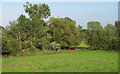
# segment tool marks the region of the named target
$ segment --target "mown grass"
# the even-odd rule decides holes
[[[2,73],[2,56],[0,54],[0,74]]]
[[[118,72],[118,52],[114,51],[91,51],[85,50],[82,50],[78,51],[58,51],[50,52],[46,54],[41,54],[33,56],[26,56],[22,57],[24,56],[15,57],[12,59],[11,59],[7,57],[3,57],[2,62],[2,71],[5,72]]]

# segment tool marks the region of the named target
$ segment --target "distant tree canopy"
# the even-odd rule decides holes
[[[91,21],[93,22],[88,22],[88,33],[87,31],[88,37],[87,36],[88,42],[89,46],[90,44],[90,49],[101,50],[118,50],[118,40],[117,37],[118,39],[118,34],[116,30],[116,27],[114,25],[110,24],[108,24],[104,29],[99,22],[97,22]]]
[[[116,25],[109,24],[103,28],[101,25],[101,23],[97,21],[91,21],[87,23],[87,29],[83,29],[82,26],[78,25],[78,27],[76,27],[76,21],[68,17],[62,18],[56,18],[52,17],[47,21],[43,20],[51,15],[51,13],[48,5],[44,4],[33,4],[33,5],[28,2],[24,5],[25,9],[25,12],[29,14],[30,18],[26,18],[26,16],[22,14],[20,15],[16,21],[11,21],[9,26],[4,27],[0,26],[0,33],[2,33],[2,53],[9,53],[9,55],[16,55],[20,53],[22,55],[24,50],[26,55],[30,54],[27,52],[31,52],[32,53],[39,50],[48,50],[67,49],[71,49],[71,47],[76,47],[80,45],[81,43],[81,42],[90,46],[89,49],[92,50],[118,50],[119,48],[118,41],[119,43],[120,31],[120,21],[116,21],[115,24]]]
[[[27,1],[25,6],[24,4],[25,10],[25,12],[28,13],[31,18],[35,16],[40,19],[47,18],[49,17],[51,13],[48,5],[44,4],[35,4],[33,5],[28,2]]]
[[[102,27],[100,23],[101,22],[95,21],[90,21],[92,22],[88,22],[87,25],[88,30],[92,30],[101,29]]]

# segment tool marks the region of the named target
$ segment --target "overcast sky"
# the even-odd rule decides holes
[[[65,17],[69,17],[74,20],[76,21],[76,25],[80,25],[84,27],[82,28],[86,28],[87,26],[87,22],[92,21],[98,21],[100,22],[102,26],[106,26],[108,23],[113,24],[114,24],[114,23],[118,18],[118,2],[48,2],[44,2],[44,3],[49,5],[51,12],[51,16],[49,17],[61,17],[61,18]],[[9,21],[13,21],[17,19],[21,14],[23,14],[27,17],[28,17],[27,13],[24,12],[24,9],[23,4],[25,4],[25,2],[3,2],[2,5],[2,24],[0,25],[4,26],[9,25]],[[33,4],[34,4],[33,2],[29,2]],[[47,21],[49,19],[48,17]],[[38,2],[35,3],[37,3],[38,5]],[[40,1],[39,4],[40,2],[41,3]]]

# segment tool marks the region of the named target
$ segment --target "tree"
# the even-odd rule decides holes
[[[31,24],[32,28],[31,33],[30,34],[34,37],[31,38],[33,43],[33,45],[34,45],[39,48],[43,49],[47,49],[48,47],[50,37],[51,37],[49,33],[47,33],[48,29],[49,29],[46,22],[42,19],[46,18],[45,19],[49,17],[51,13],[48,5],[44,4],[35,4],[33,5],[28,2],[27,1],[25,6],[24,4],[25,10],[25,12],[29,14],[29,15],[32,20]]]
[[[119,21],[115,21],[115,25],[117,29],[117,34],[118,32],[117,36],[118,34],[118,43],[119,45],[120,43],[120,21],[118,20]],[[120,49],[120,46],[118,45],[118,49]]]
[[[56,41],[55,42],[60,44],[61,46],[61,47],[65,48],[69,48],[70,46],[74,46],[79,45],[79,41],[80,43],[79,38],[79,33],[76,27],[76,22],[75,21],[70,19],[71,18],[66,17],[68,18],[55,18],[51,17],[49,21],[50,25],[49,23],[49,29],[50,27],[49,32],[50,33],[52,37],[52,41]]]
[[[97,50],[103,49],[103,45],[102,47],[103,43],[104,42],[102,42],[104,34],[102,33],[104,33],[103,30],[102,26],[101,26],[100,22],[96,21],[90,21],[92,22],[88,22],[87,26],[88,30],[87,35],[88,35],[87,40],[88,38],[88,44],[90,45],[90,49],[94,49],[96,50],[99,49]]]
[[[51,13],[48,5],[44,4],[35,4],[33,5],[28,2],[27,1],[25,6],[24,4],[25,10],[25,12],[28,13],[31,18],[35,16],[40,19],[47,18],[49,17]]]
[[[100,23],[101,22],[95,21],[90,21],[92,22],[88,22],[87,25],[88,30],[92,30],[101,29],[102,27]]]
[[[118,30],[120,31],[120,21],[115,21],[115,25]]]
[[[115,21],[115,25],[117,30],[118,36],[120,37],[120,21]],[[119,39],[120,39],[120,38],[119,38]]]
[[[3,32],[2,32],[2,53],[7,53],[7,54],[10,53],[10,55],[16,55],[16,53],[18,52],[19,47],[18,47],[18,41],[15,38],[11,37],[11,35],[13,32],[11,31],[11,32],[9,32],[11,30],[5,29],[3,30]],[[10,33],[12,33],[10,34]]]
[[[106,39],[106,43],[107,45],[106,46],[108,50],[117,50],[118,48],[118,37],[115,25],[109,24],[106,26],[105,27],[106,38],[104,39]]]
[[[33,35],[33,37],[31,38],[34,43],[33,44],[38,47],[41,46],[42,46],[42,49],[47,49],[48,47],[50,35],[48,33],[49,28],[48,27],[46,22],[43,21],[45,20],[41,20],[36,17],[32,18],[32,23],[31,21],[32,26],[31,35]]]
[[[4,29],[4,34],[7,34],[5,36],[9,37],[10,38],[16,39],[19,43],[19,49],[20,53],[22,49],[21,42],[21,41],[25,41],[26,40],[29,33],[28,34],[29,30],[29,23],[32,22],[23,15],[19,15],[21,16],[17,19],[17,21],[10,22],[10,26],[7,26],[5,31]]]
[[[0,53],[2,50],[2,30],[5,28],[2,26],[0,26]]]
[[[101,24],[98,22],[97,22],[91,21],[93,22],[88,22],[88,29],[87,36],[88,34],[87,40],[88,38],[88,44],[90,45],[90,49],[103,50],[117,50],[118,48],[118,38],[116,29],[115,25],[109,24],[106,26],[104,27],[106,28],[102,28]]]

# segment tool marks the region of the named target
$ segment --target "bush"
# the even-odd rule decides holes
[[[18,54],[20,55],[27,56],[25,55],[30,55],[30,50],[28,49],[24,49]]]
[[[8,42],[8,46],[11,53],[9,54],[13,55],[16,55],[19,50],[19,44],[17,40],[15,39],[10,40]]]
[[[31,45],[31,41],[26,41],[26,43],[28,47],[29,48],[30,48],[32,44]]]
[[[22,49],[27,49],[28,48],[28,44],[25,42],[21,42],[21,45]]]
[[[49,44],[49,50],[55,50],[60,49],[61,45],[55,42],[53,42]]]
[[[22,44],[23,45],[22,48],[24,50],[25,49],[29,49],[29,51],[35,51],[36,49],[36,48],[31,41],[27,41]]]
[[[9,53],[9,54],[15,56],[13,55],[17,55],[16,54],[19,50],[19,45],[17,40],[15,39],[8,40],[7,37],[3,37],[2,42],[2,53],[10,52]]]
[[[36,49],[37,48],[33,45],[30,45],[32,46],[28,49],[31,51],[35,51]]]

